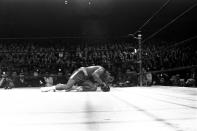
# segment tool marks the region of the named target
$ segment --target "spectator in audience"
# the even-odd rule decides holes
[[[55,82],[54,80],[55,85],[58,84],[66,84],[67,82],[67,78],[64,76],[63,75],[62,69],[59,69],[57,76],[57,78]]]
[[[151,72],[147,72],[146,76],[147,82],[147,86],[151,86],[152,84],[152,73]]]
[[[47,71],[44,77],[45,83],[46,88],[47,87],[49,87],[53,85],[53,81],[54,81],[53,79],[53,75],[48,73]]]
[[[28,87],[28,83],[25,77],[23,72],[22,72],[18,75],[20,76],[16,79],[15,83],[15,87]]]
[[[11,89],[15,86],[14,85],[12,80],[4,71],[0,80],[0,87],[6,89]]]
[[[191,74],[191,76],[187,79],[186,84],[187,87],[195,87],[196,86],[196,82],[193,74]]]
[[[31,87],[36,87],[45,86],[46,83],[45,82],[44,78],[40,76],[39,77],[39,72],[38,71],[34,71],[33,73],[33,77],[31,78],[30,83],[29,83]]]
[[[11,75],[11,78],[13,82],[14,87],[16,87],[16,83],[17,79],[18,75],[17,77],[17,72],[15,71],[13,71]]]

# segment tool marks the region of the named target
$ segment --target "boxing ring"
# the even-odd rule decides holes
[[[169,87],[155,86],[153,87],[141,87],[119,88],[114,88],[109,92],[103,92],[99,91],[95,92],[65,92],[61,91],[57,92],[40,92],[39,88],[23,88],[8,90],[0,89],[0,101],[1,105],[0,110],[0,130],[5,131],[52,131],[56,130],[61,131],[118,131],[122,130],[127,131],[177,131],[196,131],[197,129],[196,122],[197,124],[197,88],[175,87]]]

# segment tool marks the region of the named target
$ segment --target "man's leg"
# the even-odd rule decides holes
[[[77,82],[75,80],[71,79],[69,79],[67,83],[68,84],[59,84],[55,86],[55,89],[58,90],[68,90],[68,91],[72,89],[73,85]]]
[[[69,91],[72,90],[73,85],[80,82],[81,81],[83,81],[85,79],[84,72],[80,70],[78,70],[74,72],[70,77],[67,83],[68,84],[59,84],[54,86],[41,88],[41,91],[45,92],[53,90],[53,91],[58,90],[65,90]]]
[[[95,85],[94,83],[90,81],[86,81],[81,84],[83,91],[96,91],[97,89],[96,83]]]
[[[45,87],[41,88],[41,91],[44,92],[52,91],[59,90],[67,90],[67,91],[71,90],[73,86],[76,82],[75,80],[71,79],[69,79],[67,83],[68,84],[59,84],[49,87]]]

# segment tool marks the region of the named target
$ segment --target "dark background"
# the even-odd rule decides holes
[[[159,9],[167,0],[69,0],[67,5],[64,0],[0,0],[0,38],[13,37],[40,37],[83,36],[123,36],[128,34],[137,31],[139,27]],[[197,30],[196,25],[197,21],[196,16],[197,8],[195,7],[179,19],[162,31],[155,36],[157,38],[161,38],[167,41],[176,41],[185,39],[197,35]],[[168,23],[187,9],[193,5],[196,4],[196,0],[171,0],[167,6],[152,20],[142,30],[143,38],[147,37]]]

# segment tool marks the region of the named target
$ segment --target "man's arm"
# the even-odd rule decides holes
[[[92,73],[92,75],[95,81],[99,83],[98,84],[102,85],[106,85],[101,79],[100,77],[103,72],[104,72],[104,68],[101,67],[99,68]]]

